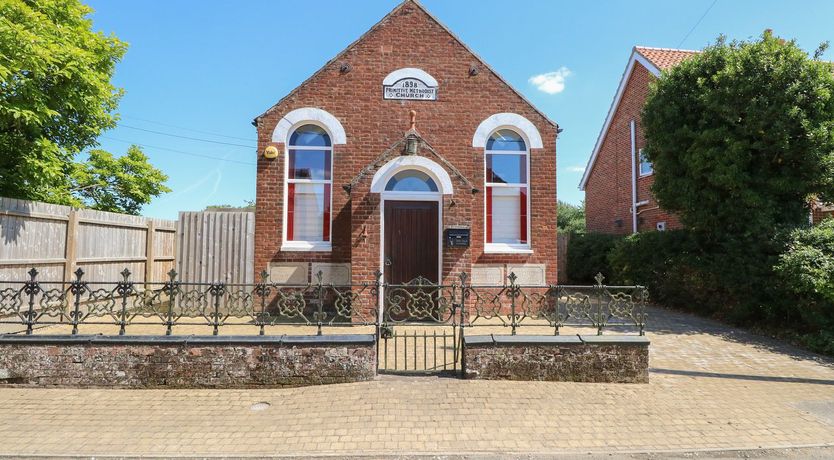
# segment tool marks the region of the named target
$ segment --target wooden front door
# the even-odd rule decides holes
[[[434,283],[439,283],[438,263],[439,259],[438,203],[434,201],[402,201],[386,200],[384,216],[384,265],[385,281],[390,284],[405,284],[420,276]]]

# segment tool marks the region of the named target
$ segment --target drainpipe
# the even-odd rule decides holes
[[[632,195],[631,199],[632,221],[632,232],[637,234],[638,228],[637,197],[637,191],[636,148],[636,122],[632,119],[630,123],[631,145],[631,175]]]

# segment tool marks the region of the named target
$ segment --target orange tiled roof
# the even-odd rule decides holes
[[[644,47],[636,46],[635,50],[660,70],[665,70],[674,66],[691,56],[698,53],[698,51],[677,49],[659,48]]]

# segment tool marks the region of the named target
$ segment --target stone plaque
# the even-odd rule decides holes
[[[472,265],[472,278],[470,283],[475,286],[503,286],[504,282],[504,269],[503,265]]]
[[[383,85],[383,97],[387,100],[437,100],[437,86],[431,86],[422,80],[412,77],[408,77],[398,80],[390,85]]]
[[[309,263],[305,262],[289,262],[285,263],[269,263],[269,280],[274,283],[283,284],[296,284],[300,285],[308,283],[308,273]]]
[[[517,276],[516,285],[544,286],[546,283],[546,264],[520,264],[516,265],[507,265],[507,274],[513,273]]]
[[[312,263],[311,273],[313,282],[317,282],[316,274],[320,271],[322,272],[322,284],[332,284],[336,286],[342,286],[350,284],[351,280],[351,263]]]

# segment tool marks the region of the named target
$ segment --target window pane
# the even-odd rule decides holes
[[[487,141],[486,150],[526,151],[526,144],[519,134],[514,131],[505,129],[496,131]]]
[[[487,182],[498,183],[527,183],[527,174],[526,155],[522,154],[486,154],[487,168]]]
[[[502,187],[491,187],[487,190],[491,197],[491,211],[488,223],[491,227],[491,239],[491,243],[521,244],[526,243],[526,228],[523,233],[521,229],[522,223],[526,226],[526,214],[522,220],[522,210],[526,210],[526,191],[518,188]],[[521,202],[523,198],[525,202],[523,207]]]
[[[425,173],[417,170],[407,170],[396,173],[386,185],[385,191],[431,192],[437,192],[438,188],[434,180]]]
[[[330,180],[331,174],[331,151],[327,150],[289,150],[289,179],[303,179]]]
[[[289,142],[290,146],[331,146],[330,138],[324,129],[314,125],[304,125],[295,130],[291,136]]]
[[[653,172],[653,164],[647,159],[641,148],[639,153],[640,163],[640,174],[643,175],[649,174]]]
[[[326,223],[328,229],[325,229],[325,221],[329,219],[330,208],[329,195],[330,184],[308,184],[297,183],[288,185],[290,191],[289,195],[292,200],[292,205],[288,210],[288,239],[295,241],[326,241],[329,233],[329,222]]]

